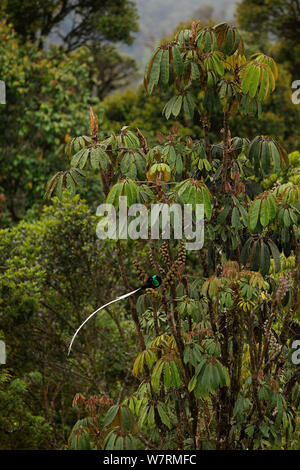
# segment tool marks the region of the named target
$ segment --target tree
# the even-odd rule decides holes
[[[28,384],[22,380],[16,378],[12,380],[10,374],[1,372],[0,377],[0,438],[0,450],[25,450],[34,449],[39,450],[46,447],[48,443],[53,430],[42,415],[35,415],[31,412],[27,402],[28,390]]]
[[[173,41],[161,44],[154,52],[146,69],[145,88],[150,95],[155,89],[168,90],[171,84],[173,94],[163,109],[166,120],[183,112],[191,120],[196,113],[205,138],[181,138],[175,125],[169,135],[158,134],[158,145],[149,147],[141,131],[134,132],[127,126],[103,139],[98,137],[97,118],[91,111],[91,134],[69,140],[67,151],[71,157],[71,168],[54,175],[48,183],[45,193],[61,195],[64,187],[73,192],[88,168],[99,169],[107,202],[118,208],[120,195],[127,196],[128,207],[137,202],[149,205],[153,203],[203,204],[206,221],[204,246],[200,253],[186,253],[184,241],[134,241],[135,248],[117,240],[115,249],[124,286],[130,288],[129,260],[133,253],[149,253],[133,261],[142,283],[149,274],[149,266],[164,279],[159,290],[148,289],[128,306],[136,330],[139,349],[132,371],[140,382],[135,392],[114,403],[105,415],[101,411],[101,442],[96,440],[89,424],[95,415],[76,424],[71,435],[71,446],[77,448],[75,436],[84,434],[86,441],[79,444],[109,449],[133,447],[137,438],[145,448],[172,449],[239,449],[290,448],[294,446],[295,426],[299,410],[299,392],[298,373],[290,361],[289,347],[298,330],[300,247],[299,238],[300,188],[291,182],[279,184],[261,193],[258,185],[268,174],[283,171],[289,164],[288,154],[276,138],[263,134],[250,139],[232,135],[230,128],[231,116],[240,112],[246,120],[251,113],[259,119],[263,103],[274,90],[278,73],[274,59],[259,52],[245,58],[242,37],[235,26],[222,23],[213,27],[203,27],[195,21],[190,28],[179,32]],[[210,131],[216,112],[224,114],[220,130],[222,141],[212,142]],[[200,85],[202,94],[195,94]]]
[[[38,212],[42,202],[42,196],[46,175],[60,165],[60,142],[82,126],[82,104],[99,106],[99,100],[119,87],[127,86],[135,76],[137,66],[132,58],[121,55],[109,41],[120,41],[131,42],[131,32],[135,30],[135,10],[131,2],[85,2],[76,6],[73,2],[16,2],[12,1],[1,4],[1,14],[12,22],[17,31],[5,21],[0,23],[1,44],[0,73],[1,79],[5,81],[7,90],[7,104],[0,107],[1,125],[1,171],[0,192],[1,226],[6,226],[19,220],[30,209],[32,217]],[[41,48],[42,42],[38,45],[36,39],[42,39],[71,12],[75,15],[76,8],[83,8],[86,19],[82,18],[82,22],[76,33],[82,32],[81,39],[69,47],[67,41],[62,47],[52,46],[46,50]],[[88,18],[89,9],[97,6],[101,21],[96,36],[90,28],[90,22],[99,19],[95,12]],[[23,21],[30,15],[31,21]],[[85,41],[86,45],[78,48]],[[69,39],[75,37],[70,33]],[[68,50],[74,47],[77,51]],[[18,130],[16,134],[16,121]]]
[[[7,96],[6,105],[0,106],[0,135],[1,209],[3,213],[0,225],[5,226],[22,218],[27,210],[31,209],[31,216],[37,214],[43,202],[43,192],[48,173],[67,163],[61,156],[62,142],[84,125],[86,112],[91,104],[99,107],[100,103],[96,97],[92,98],[89,90],[90,78],[88,65],[83,61],[93,61],[86,48],[82,48],[68,55],[64,53],[57,57],[55,48],[47,53],[39,50],[29,42],[22,43],[21,38],[5,23],[0,23],[2,39],[0,46],[0,77],[6,82]],[[93,182],[90,187],[95,187]]]
[[[266,0],[248,0],[239,2],[237,9],[237,18],[239,23],[244,30],[252,33],[256,37],[260,35],[263,30],[267,38],[271,36],[279,41],[279,46],[275,52],[278,59],[281,62],[287,63],[289,70],[296,79],[299,68],[300,59],[299,46],[300,12],[300,0],[274,0],[270,1]]]
[[[41,2],[37,0],[27,0],[21,2],[17,0],[10,0],[5,2],[2,8],[4,14],[15,29],[25,40],[38,41],[41,47],[46,37],[55,32],[60,38],[62,43],[67,50],[74,50],[90,41],[96,41],[101,43],[122,41],[129,45],[133,42],[132,34],[138,30],[136,9],[134,3],[128,0],[93,0],[85,1],[79,0],[75,1],[69,0],[48,0]]]
[[[121,55],[114,46],[107,45],[102,47],[97,44],[95,44],[88,47],[91,59],[89,62],[89,72],[91,79],[90,88],[93,96],[97,96],[101,101],[115,90],[119,90],[126,87],[132,83],[137,73],[137,66],[135,60],[128,56]]]
[[[105,394],[113,403],[125,386],[127,391],[131,389],[135,380],[130,373],[130,362],[137,350],[134,341],[134,328],[118,305],[104,312],[103,316],[90,324],[77,338],[69,359],[67,355],[69,339],[88,313],[94,310],[97,306],[122,293],[122,288],[118,281],[118,268],[114,253],[107,243],[101,245],[96,237],[96,218],[78,195],[73,198],[66,197],[63,203],[56,200],[50,208],[46,208],[37,222],[22,222],[12,228],[0,231],[1,270],[0,295],[1,300],[0,329],[4,331],[7,350],[7,374],[0,374],[0,449],[59,449],[65,446],[76,416],[76,411],[71,409],[73,397],[79,389],[88,395]]]
[[[214,11],[214,7],[210,5],[205,5],[200,7],[195,10],[192,16],[194,18],[200,19],[203,23],[207,22],[212,19]]]
[[[116,131],[128,122],[134,127],[143,128],[146,136],[151,144],[155,141],[157,132],[170,133],[174,124],[178,125],[181,135],[189,135],[193,137],[203,137],[203,130],[199,122],[198,115],[195,113],[192,119],[182,115],[175,116],[171,115],[168,121],[164,119],[160,111],[163,102],[172,96],[173,90],[173,84],[167,90],[154,90],[151,96],[147,95],[143,86],[138,87],[136,93],[127,90],[106,98],[103,103],[105,113],[103,125],[106,129]],[[276,134],[281,144],[285,145],[286,149],[291,152],[299,147],[300,142],[297,130],[300,125],[300,108],[292,102],[291,97],[293,77],[289,71],[289,63],[278,64],[279,75],[276,85],[276,94],[270,95],[265,102],[261,115],[259,120],[255,115],[249,115],[247,121],[237,113],[231,116],[231,126],[232,134],[236,134],[253,139],[254,135],[266,133],[270,135]],[[259,36],[248,33],[243,36],[245,49],[250,56],[260,47],[267,56],[277,52],[278,43],[271,43],[263,33]],[[222,112],[216,108],[213,122],[209,132],[211,139],[216,140],[220,138],[219,131],[222,121]],[[169,39],[162,39],[161,44],[173,40],[180,29],[190,29],[191,21],[184,24],[179,24]],[[204,90],[198,85],[194,92],[199,100],[203,99]],[[212,21],[210,24],[205,26],[213,26]]]

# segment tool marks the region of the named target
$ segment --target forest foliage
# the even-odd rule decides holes
[[[71,449],[93,445],[100,449],[127,449],[136,447],[136,436],[145,443],[146,431],[151,448],[246,449],[290,446],[296,436],[299,386],[289,361],[299,305],[299,202],[300,196],[299,181],[279,183],[260,193],[259,182],[270,174],[290,169],[288,153],[276,138],[263,134],[251,139],[231,134],[229,117],[233,114],[261,116],[263,104],[275,89],[278,72],[274,59],[258,51],[246,58],[243,40],[238,29],[225,23],[205,28],[198,22],[193,22],[191,28],[178,31],[173,41],[163,43],[155,50],[146,67],[144,86],[150,96],[156,87],[163,90],[171,84],[173,93],[163,108],[164,118],[177,117],[182,112],[189,120],[197,113],[204,135],[204,139],[181,138],[176,125],[168,136],[158,133],[158,144],[150,148],[140,129],[135,133],[127,126],[103,139],[99,139],[97,117],[90,111],[90,136],[72,138],[65,150],[70,156],[71,169],[56,173],[48,182],[46,194],[62,196],[65,187],[72,195],[88,168],[99,168],[107,201],[118,208],[120,196],[127,196],[127,204],[161,202],[197,205],[203,203],[205,218],[205,242],[199,259],[194,253],[186,253],[185,242],[149,240],[148,263],[163,280],[159,292],[149,288],[135,303],[129,300],[130,313],[136,329],[140,351],[133,365],[132,374],[140,378],[139,387],[122,401],[112,406],[105,416],[102,428],[95,424],[96,408],[89,420],[78,421],[70,436]],[[212,142],[209,133],[215,110],[223,114],[222,142]],[[130,288],[123,256],[130,251],[116,240],[116,253],[124,286]],[[147,279],[146,260],[140,257],[133,262],[142,283]],[[284,276],[279,277],[282,253],[289,267]],[[146,313],[153,316],[146,328],[141,325],[140,316]],[[202,100],[197,100],[193,92],[202,89]],[[103,415],[103,407],[98,397],[98,414]]]
[[[299,410],[300,400],[299,367],[291,361],[293,341],[300,336],[299,302],[300,248],[299,238],[300,200],[300,158],[296,133],[300,110],[290,100],[291,72],[289,58],[282,62],[281,43],[276,61],[271,53],[275,45],[266,39],[259,53],[253,35],[245,36],[238,27],[225,23],[206,25],[198,21],[181,25],[153,51],[145,72],[144,89],[122,92],[101,102],[98,96],[92,96],[90,43],[71,52],[53,48],[47,53],[38,45],[22,41],[10,24],[1,23],[4,39],[0,61],[1,78],[9,84],[6,110],[1,112],[1,184],[4,228],[0,231],[1,301],[0,328],[7,345],[8,364],[0,369],[0,448],[58,449],[299,449]],[[137,202],[150,207],[152,203],[204,204],[205,242],[201,251],[186,251],[184,240],[104,241],[96,238],[95,205],[105,201],[118,206],[121,195],[127,195],[128,207]],[[96,307],[138,286],[153,272],[162,276],[162,285],[107,308],[82,329],[68,358],[67,349],[75,329]],[[240,25],[249,30],[253,27],[243,11],[247,2],[241,2],[238,11]],[[43,192],[52,200],[42,201]]]

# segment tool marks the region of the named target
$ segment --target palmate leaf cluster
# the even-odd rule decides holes
[[[237,28],[222,22],[214,27],[198,28],[194,23],[191,30],[185,30],[178,33],[173,42],[160,45],[155,51],[146,67],[144,84],[147,91],[150,95],[157,86],[164,89],[173,82],[178,94],[170,99],[163,111],[168,120],[172,114],[176,118],[182,109],[187,117],[191,119],[197,107],[193,89],[194,84],[200,85],[205,93],[203,104],[205,109],[211,114],[220,100],[224,106],[230,101],[235,109],[239,105],[243,114],[251,113],[260,114],[261,110],[261,103],[266,100],[275,87],[275,82],[278,76],[277,66],[272,58],[260,53],[254,54],[247,59],[244,55],[244,48],[243,41]]]
[[[299,244],[300,194],[299,187],[291,181],[279,182],[264,192],[259,185],[266,176],[289,170],[289,158],[284,148],[274,136],[259,135],[252,139],[230,135],[230,115],[238,112],[259,114],[262,104],[273,90],[278,73],[273,59],[258,53],[246,59],[240,33],[235,27],[223,23],[214,27],[202,28],[194,22],[191,29],[179,32],[174,41],[157,47],[146,68],[145,87],[150,94],[157,87],[164,89],[172,83],[177,93],[164,107],[166,117],[179,115],[182,110],[191,117],[196,109],[203,128],[204,138],[181,137],[175,125],[169,135],[158,134],[158,143],[150,148],[141,130],[125,127],[103,139],[82,139],[83,146],[75,150],[75,157],[70,155],[71,171],[83,153],[88,170],[90,152],[99,148],[107,155],[107,166],[103,167],[99,159],[99,172],[106,189],[107,201],[118,208],[120,196],[127,196],[128,206],[141,201],[149,208],[152,203],[203,205],[205,217],[205,239],[202,251],[186,253],[184,244],[175,240],[135,242],[134,251],[125,248],[126,259],[133,259],[140,280],[146,278],[150,268],[163,278],[160,290],[147,289],[129,310],[136,327],[139,351],[133,364],[132,373],[139,381],[139,387],[108,411],[111,420],[123,413],[125,422],[136,423],[129,429],[119,417],[112,427],[104,426],[102,443],[97,448],[127,448],[132,441],[158,448],[212,448],[221,449],[282,447],[294,432],[293,417],[298,413],[299,395],[295,375],[288,356],[299,309]],[[217,104],[223,109],[223,127],[220,131],[222,142],[212,142],[208,130]],[[203,95],[193,95],[194,83],[203,90]],[[281,260],[290,268],[281,276]],[[58,176],[66,186],[66,179],[62,174]],[[124,267],[120,261],[121,272],[124,277]],[[119,258],[122,251],[117,243]]]

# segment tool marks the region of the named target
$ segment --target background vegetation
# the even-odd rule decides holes
[[[157,12],[156,2],[138,3],[141,19],[132,1],[78,1],[75,14],[73,2],[37,2],[2,2],[0,30],[0,79],[6,82],[8,103],[0,108],[0,246],[0,333],[7,346],[8,361],[0,370],[0,449],[42,449],[123,447],[146,448],[235,448],[239,445],[256,448],[299,448],[299,368],[292,365],[289,355],[292,340],[299,337],[299,303],[295,273],[297,265],[295,240],[283,240],[281,230],[289,231],[289,224],[266,225],[269,234],[280,233],[281,239],[275,240],[280,250],[281,265],[279,271],[272,260],[270,271],[259,267],[265,283],[254,287],[249,298],[261,312],[252,325],[245,323],[239,331],[245,345],[238,397],[223,411],[232,421],[234,434],[229,436],[215,410],[217,405],[230,402],[224,395],[228,376],[224,373],[224,384],[211,384],[212,388],[194,398],[194,391],[181,389],[184,374],[180,369],[180,359],[191,378],[198,359],[185,360],[177,357],[182,338],[170,328],[180,312],[184,343],[209,348],[212,322],[207,322],[206,315],[215,309],[222,293],[205,292],[204,282],[210,276],[230,278],[226,287],[228,314],[244,310],[232,292],[228,261],[237,261],[236,249],[227,246],[218,227],[214,245],[227,255],[219,258],[208,244],[200,254],[189,255],[178,292],[172,291],[166,302],[148,296],[114,306],[104,312],[83,329],[71,356],[67,358],[66,353],[70,338],[80,322],[95,308],[140,283],[134,265],[137,249],[144,269],[152,261],[152,270],[172,268],[171,259],[156,248],[131,242],[117,248],[113,243],[97,241],[95,207],[106,198],[111,186],[123,177],[136,179],[136,175],[121,173],[115,161],[106,175],[92,168],[79,188],[79,195],[65,194],[62,202],[56,197],[47,203],[43,198],[47,181],[57,171],[67,171],[71,156],[63,150],[77,136],[93,134],[89,119],[90,105],[98,117],[97,142],[107,146],[106,138],[126,125],[141,130],[146,141],[138,140],[145,154],[154,147],[159,153],[171,143],[181,152],[187,149],[190,136],[193,147],[203,140],[224,145],[224,109],[217,105],[213,111],[209,129],[202,126],[198,113],[173,114],[168,121],[162,114],[163,107],[176,91],[177,83],[158,91],[156,87],[150,97],[141,84],[133,90],[123,88],[136,80],[141,65],[119,51],[128,53],[139,25],[144,33],[155,21],[150,12]],[[261,117],[232,115],[229,122],[231,135],[241,137],[245,153],[248,142],[258,135],[272,136],[289,152],[289,165],[259,173],[250,163],[246,172],[239,172],[249,198],[244,209],[249,210],[249,201],[264,191],[275,191],[274,184],[290,184],[299,189],[299,106],[291,102],[291,82],[298,79],[300,6],[298,1],[240,1],[236,11],[235,22],[243,33],[246,57],[258,51],[275,58],[278,68],[277,88],[264,102]],[[185,164],[173,182],[196,176],[212,193],[219,212],[226,205],[231,206],[227,221],[229,231],[245,233],[247,225],[242,216],[237,222],[230,199],[239,183],[232,174],[227,175],[231,188],[218,199],[210,181],[212,160],[208,158],[208,165],[199,168]],[[175,8],[169,20],[172,26],[161,24],[139,57],[133,49],[133,55],[142,62],[153,44],[165,44],[180,30],[191,26],[193,16],[202,19],[200,26],[214,25],[220,12],[203,9],[198,13],[193,3],[189,16]],[[263,376],[251,361],[248,332],[257,335],[252,351],[265,347],[260,330],[271,313],[276,301],[276,318],[269,330],[275,339],[269,347],[280,346],[281,356]],[[156,389],[150,399],[145,385],[156,362],[168,354],[175,354],[177,363],[152,386]],[[214,357],[215,349],[211,356],[234,375],[231,363],[224,364],[224,349]],[[195,100],[200,103],[206,97],[203,88],[196,84],[193,89]],[[222,317],[213,340],[222,348]],[[136,362],[139,352],[148,350],[145,369]],[[175,245],[170,252],[174,262],[181,248]],[[250,382],[254,375],[259,382],[254,393]],[[194,429],[200,410],[205,419]],[[261,289],[265,292],[266,300],[258,298]],[[259,393],[260,405],[254,402]],[[152,151],[151,164],[156,162]],[[212,243],[211,233],[206,238]]]

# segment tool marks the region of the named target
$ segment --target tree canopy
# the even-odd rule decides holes
[[[300,241],[299,237],[300,201],[299,174],[295,183],[288,180],[292,170],[288,154],[276,137],[265,133],[249,137],[232,134],[230,117],[240,113],[241,120],[253,116],[259,120],[264,104],[275,90],[279,74],[274,59],[259,51],[246,56],[242,35],[236,26],[225,23],[205,27],[197,20],[189,28],[179,29],[172,41],[163,41],[154,51],[146,67],[144,86],[150,96],[155,90],[168,91],[162,113],[166,119],[184,114],[190,121],[196,115],[203,132],[203,138],[180,135],[176,124],[168,135],[158,132],[156,144],[149,145],[140,129],[134,130],[127,126],[102,138],[98,133],[97,116],[90,110],[90,135],[75,137],[69,141],[66,151],[70,158],[70,169],[54,174],[46,186],[46,195],[62,198],[66,189],[72,196],[89,170],[99,170],[107,203],[118,209],[121,196],[125,196],[129,209],[136,203],[147,205],[166,203],[170,207],[188,204],[194,209],[202,203],[205,217],[204,242],[200,255],[187,251],[185,240],[136,240],[133,253],[148,251],[133,262],[141,283],[146,282],[149,265],[163,279],[159,290],[148,288],[135,301],[129,300],[129,311],[137,334],[138,353],[132,367],[132,374],[140,380],[133,394],[126,394],[121,402],[114,402],[105,414],[97,397],[100,411],[93,410],[87,419],[78,420],[70,434],[69,448],[128,449],[137,448],[139,440],[155,449],[260,449],[290,447],[297,435],[295,420],[298,412],[300,391],[298,373],[289,360],[293,340],[298,337],[300,328],[297,316],[299,309]],[[123,284],[129,291],[130,286],[124,260],[132,256],[132,246],[117,240],[114,244]],[[266,190],[261,186],[273,174],[284,177]],[[219,126],[219,140],[215,141],[209,131]],[[217,114],[223,115],[221,121],[213,120]]]
[[[289,70],[296,78],[300,63],[299,35],[300,27],[300,0],[249,0],[239,2],[237,9],[237,18],[240,24],[243,29],[252,33],[255,37],[264,35],[270,39],[274,38],[278,41],[278,45],[274,52],[281,62],[287,63]]]
[[[2,9],[8,20],[22,37],[34,41],[39,41],[42,45],[44,39],[54,32],[58,35],[64,47],[69,50],[73,50],[90,41],[105,42],[112,42],[123,41],[127,44],[131,44],[133,40],[132,34],[138,30],[136,8],[134,2],[127,0],[78,0],[74,1],[70,0],[26,0],[21,2],[17,0],[4,1]]]

